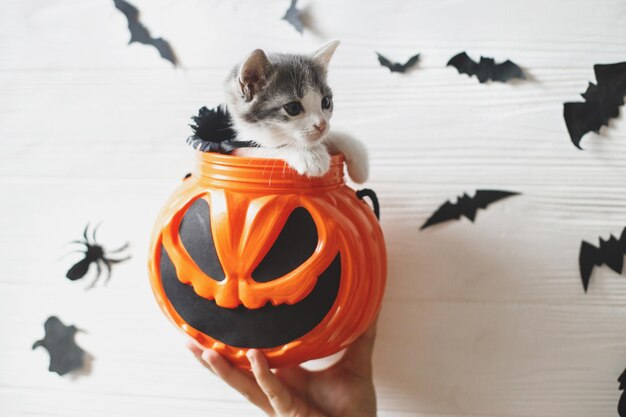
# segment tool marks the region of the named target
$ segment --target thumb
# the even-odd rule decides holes
[[[360,336],[350,345],[348,347],[342,359],[338,365],[343,368],[356,375],[366,379],[372,379],[372,358],[376,337],[378,316],[372,324],[368,327],[364,333]]]

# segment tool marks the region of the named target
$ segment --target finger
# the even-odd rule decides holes
[[[202,355],[202,359],[209,364],[217,376],[239,392],[252,403],[260,408],[270,416],[274,416],[274,411],[268,399],[253,377],[248,373],[234,366],[218,353],[210,349],[206,349]]]
[[[199,356],[202,354],[203,350],[203,349],[198,346],[193,340],[187,340],[186,345],[186,346],[195,356]]]
[[[252,349],[247,352],[247,356],[250,362],[253,373],[259,386],[263,391],[278,414],[279,415],[295,415],[299,405],[289,389],[272,373],[265,357],[260,351]]]
[[[372,358],[376,336],[378,318],[377,317],[367,330],[348,347],[342,359],[339,363],[340,366],[357,376],[368,379],[372,379]]]
[[[194,355],[201,365],[213,373],[215,373],[213,370],[201,357],[203,350],[196,345],[193,341],[188,341],[186,345],[186,346]]]
[[[308,383],[309,372],[301,367],[296,365],[276,369],[274,374],[286,385],[291,389],[295,390],[295,395],[301,394],[305,393]]]
[[[230,386],[242,394],[243,396],[270,416],[274,415],[272,407],[264,393],[259,387],[252,376],[229,363],[222,355],[210,349],[204,350],[196,345],[193,341],[188,341],[187,346],[201,363],[205,367],[223,380]]]

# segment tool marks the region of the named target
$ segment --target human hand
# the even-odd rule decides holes
[[[297,365],[279,368],[273,373],[269,368],[266,358],[259,350],[251,349],[246,353],[251,365],[252,374],[234,366],[218,353],[210,349],[203,350],[190,340],[187,346],[202,364],[271,417],[376,417],[376,400],[373,382],[372,359],[376,330],[376,321],[368,330],[347,348],[343,357],[334,365],[322,371],[308,371]]]

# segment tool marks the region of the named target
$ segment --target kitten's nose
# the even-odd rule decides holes
[[[318,132],[322,133],[327,129],[328,125],[326,121],[321,120],[314,124],[314,126]]]

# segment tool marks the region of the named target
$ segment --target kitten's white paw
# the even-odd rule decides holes
[[[328,136],[327,145],[332,152],[337,153],[342,153],[345,157],[348,174],[351,179],[356,183],[363,183],[368,179],[369,173],[369,163],[367,150],[363,144],[348,134],[338,132],[334,132]]]
[[[369,172],[369,157],[366,149],[360,142],[354,141],[350,149],[350,154],[346,153],[346,163],[349,176],[356,183],[363,183],[368,180]]]
[[[286,161],[292,168],[296,170],[299,174],[311,177],[317,177],[325,175],[330,167],[330,155],[324,146],[319,146],[306,151],[294,152]]]
[[[369,167],[367,161],[364,164],[363,161],[346,161],[348,173],[351,179],[356,183],[361,184],[367,181],[369,174]]]

